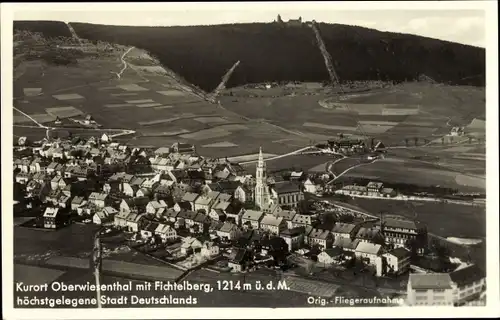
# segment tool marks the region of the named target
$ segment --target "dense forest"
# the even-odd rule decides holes
[[[147,50],[164,65],[194,84],[208,91],[215,88],[224,74],[237,60],[242,61],[228,82],[228,87],[251,83],[260,83],[268,81],[324,81],[329,78],[312,29],[306,25],[292,27],[275,23],[262,23],[182,27],[143,27],[111,26],[76,23],[70,23],[80,37],[94,41],[98,40],[134,46]],[[341,81],[363,80],[406,81],[416,80],[423,74],[439,82],[466,85],[485,86],[485,49],[412,35],[385,32],[354,26],[320,23],[318,26]],[[63,22],[15,22],[15,29],[28,29],[50,35],[61,35],[70,32]]]

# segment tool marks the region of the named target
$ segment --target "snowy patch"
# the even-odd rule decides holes
[[[75,100],[84,99],[84,97],[80,95],[75,93],[70,93],[72,94],[67,94],[53,95],[53,96],[55,99],[63,101],[68,100]]]
[[[447,240],[451,242],[456,244],[469,246],[471,245],[475,245],[479,244],[483,242],[483,240],[479,239],[461,238],[452,237],[448,237]]]

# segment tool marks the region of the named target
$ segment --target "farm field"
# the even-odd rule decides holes
[[[271,88],[278,98],[248,97],[228,96],[221,99],[226,108],[251,118],[262,119],[308,134],[314,134],[329,137],[342,133],[354,133],[359,127],[358,134],[362,131],[369,136],[382,140],[388,145],[404,145],[406,138],[412,139],[416,137],[422,141],[425,139],[431,141],[451,131],[450,125],[468,125],[476,115],[484,114],[484,89],[467,87],[436,86],[417,83],[405,83],[391,88],[379,89],[369,92],[328,97],[323,90],[314,95],[279,96],[278,88]],[[484,123],[476,119],[471,126],[475,131],[482,130]],[[283,118],[287,114],[294,114],[293,118]],[[290,90],[281,88],[282,94]],[[471,113],[473,105],[476,111]]]
[[[286,170],[294,168],[297,170],[303,170],[306,172],[310,172],[312,168],[315,168],[333,159],[333,156],[323,155],[294,155],[286,157],[273,160],[266,160],[266,167],[269,172],[275,171]],[[251,164],[247,164],[243,165],[245,169],[250,172],[254,173],[256,169],[256,163]],[[324,172],[326,166],[323,166],[322,172]]]
[[[444,145],[438,145],[419,148],[393,149],[389,150],[388,155],[400,158],[407,159],[422,160],[420,161],[430,162],[445,168],[463,173],[469,174],[475,176],[484,176],[486,163],[485,158],[486,154],[484,144],[472,143],[473,144],[466,143],[454,146]]]
[[[444,187],[453,188],[463,192],[484,192],[485,188],[484,179],[481,184],[481,178],[469,176],[469,178],[461,177],[458,182],[456,176],[460,173],[437,166],[434,164],[422,162],[392,158],[388,158],[380,160],[368,165],[358,167],[346,173],[345,177],[354,177],[375,179],[395,183],[404,181],[405,183],[426,186],[437,185]],[[467,179],[470,179],[474,183],[469,183]]]
[[[22,99],[15,100],[16,107],[44,123],[52,123],[57,115],[62,119],[90,114],[96,122],[102,125],[102,131],[106,128],[136,130],[136,135],[119,138],[119,141],[128,141],[135,146],[163,146],[177,141],[195,144],[202,155],[209,156],[233,156],[247,153],[249,149],[263,147],[277,153],[285,153],[305,146],[310,142],[306,137],[294,136],[290,140],[289,133],[266,123],[250,122],[241,117],[207,102],[194,95],[191,90],[168,75],[162,75],[127,68],[119,80],[111,75],[111,70],[116,71],[122,67],[117,52],[117,61],[107,57],[99,60],[82,60],[78,66],[66,67],[56,67],[30,63],[23,74],[16,79],[14,84],[15,90]],[[25,135],[38,140],[45,136],[45,130],[34,128],[24,128],[16,127],[13,133],[17,136]],[[33,126],[30,120],[20,115],[16,115],[16,124]],[[84,66],[94,71],[77,72]],[[82,131],[78,134],[89,135],[92,131]],[[108,71],[105,78],[99,73]],[[64,81],[64,77],[70,77],[69,81]],[[137,55],[132,49],[132,56]]]

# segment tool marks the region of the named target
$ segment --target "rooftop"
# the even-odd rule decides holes
[[[462,268],[452,272],[449,274],[452,281],[461,287],[462,286],[467,285],[485,278],[485,273],[476,265],[471,265],[464,268]]]
[[[356,227],[356,225],[347,223],[336,223],[333,228],[331,232],[343,234],[347,233],[350,234]]]
[[[382,248],[381,245],[377,244],[374,244],[366,242],[360,242],[357,246],[355,250],[357,252],[370,254],[377,255],[379,254]]]
[[[277,217],[270,215],[265,215],[261,222],[261,225],[265,225],[278,226],[283,222],[283,218],[281,217]]]
[[[433,273],[431,274],[410,274],[408,280],[411,285],[412,289],[421,289],[425,290],[434,289],[451,289],[451,285],[452,281],[450,275],[445,273]]]
[[[258,221],[262,217],[264,213],[261,211],[250,210],[246,210],[243,215],[242,218],[243,219],[254,221]]]

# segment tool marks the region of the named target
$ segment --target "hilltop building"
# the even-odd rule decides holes
[[[279,14],[278,14],[277,18],[275,21],[276,23],[281,24],[285,24],[288,26],[300,26],[303,24],[302,19],[302,17],[300,17],[297,19],[291,19],[287,21],[289,22],[284,22]]]

